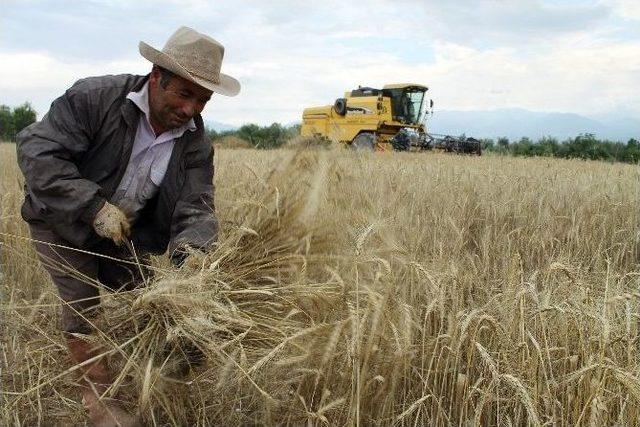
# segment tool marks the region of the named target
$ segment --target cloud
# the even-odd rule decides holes
[[[591,45],[579,47],[571,43],[560,45],[546,54],[522,58],[512,49],[498,49],[487,51],[473,51],[448,45],[439,46],[439,52],[444,52],[431,69],[433,86],[441,99],[440,106],[446,109],[490,109],[510,107],[519,107],[542,111],[567,111],[583,113],[603,112],[622,104],[627,105],[640,113],[640,58],[633,53],[640,50],[640,42],[615,45]]]
[[[489,44],[507,46],[525,42],[534,44],[543,40],[548,41],[564,37],[569,34],[590,31],[602,24],[611,13],[612,6],[600,3],[588,5],[564,4],[560,2],[547,3],[537,0],[502,1],[498,0],[480,0],[473,3],[472,8],[467,1],[453,0],[424,7],[430,23],[436,28],[435,32],[438,37],[468,45],[483,46]]]
[[[640,20],[640,3],[636,0],[615,0],[611,3],[614,5],[614,11],[616,15],[623,19],[628,20],[636,21]]]
[[[569,111],[583,113],[604,112],[623,104],[640,114],[640,57],[634,54],[640,50],[640,41],[614,45],[585,43],[581,45],[573,41],[568,41],[543,54],[522,58],[518,50],[513,48],[477,49],[446,42],[435,44],[435,61],[416,64],[407,64],[392,55],[338,57],[332,60],[312,56],[296,60],[295,65],[284,67],[280,65],[289,63],[285,56],[280,60],[276,57],[267,68],[254,68],[250,62],[238,67],[238,71],[255,72],[253,76],[246,78],[245,93],[239,101],[248,121],[256,117],[265,122],[275,114],[285,121],[300,119],[300,113],[305,106],[330,104],[345,91],[361,85],[380,86],[390,82],[410,81],[428,84],[438,109],[472,109],[481,110],[511,107],[518,107],[541,111]],[[223,105],[233,111],[235,100],[231,99]],[[244,120],[236,115],[236,122]]]
[[[238,98],[215,96],[203,115],[208,119],[234,124],[300,121],[303,107],[330,104],[345,91],[361,85],[378,86],[391,82],[412,81],[429,85],[438,109],[487,109],[517,107],[548,111],[601,112],[622,107],[640,113],[639,34],[620,30],[637,10],[635,1],[621,0],[584,3],[525,0],[518,2],[480,0],[472,6],[462,1],[373,1],[362,3],[331,1],[301,5],[288,1],[274,2],[268,6],[256,0],[241,2],[187,0],[158,2],[94,1],[85,7],[71,8],[69,1],[32,3],[11,3],[0,49],[0,103],[16,104],[31,99],[40,113],[45,112],[52,99],[62,93],[73,81],[86,76],[113,73],[147,73],[150,64],[137,53],[137,40],[144,40],[160,49],[168,36],[181,23],[210,33],[227,47],[222,71],[239,79],[243,87]],[[86,24],[95,16],[101,16],[93,25]]]
[[[60,95],[77,80],[84,77],[108,74],[119,74],[124,72],[145,73],[150,70],[150,64],[142,59],[123,59],[107,61],[76,61],[62,60],[47,53],[38,51],[21,53],[0,52],[0,103],[15,106],[27,101],[31,102],[40,117],[47,111],[51,102]]]

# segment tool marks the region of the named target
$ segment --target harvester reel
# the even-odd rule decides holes
[[[435,148],[442,149],[447,152],[452,152],[460,154],[472,154],[481,155],[482,151],[482,145],[481,141],[471,137],[461,136],[440,135],[430,134],[429,136],[433,142]]]
[[[357,151],[374,151],[375,147],[375,137],[374,133],[370,132],[361,132],[352,140],[351,147],[352,148]]]

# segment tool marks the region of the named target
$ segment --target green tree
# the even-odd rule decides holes
[[[552,137],[545,137],[537,142],[538,148],[538,155],[543,156],[556,156],[559,147],[559,143],[557,139]]]
[[[573,139],[568,142],[569,148],[569,157],[572,157],[584,159],[596,159],[600,153],[598,145],[601,142],[596,139],[594,134],[586,133],[588,134],[582,134]]]
[[[510,140],[506,137],[499,137],[497,140],[496,149],[494,150],[498,153],[503,154],[508,154],[509,152]]]
[[[257,148],[267,149],[280,147],[282,145],[290,138],[290,133],[289,129],[284,127],[278,123],[273,123],[271,126],[261,127],[255,124],[246,124],[239,128],[236,134],[238,137],[244,139]]]
[[[36,112],[28,102],[13,109],[13,119],[14,127],[16,135],[23,129],[36,121]]]
[[[494,151],[494,143],[493,139],[482,139],[481,142],[481,147],[483,151]]]
[[[18,132],[36,121],[36,113],[29,103],[26,103],[13,109],[5,105],[0,105],[0,140],[10,141],[14,141]]]
[[[636,163],[640,162],[640,142],[634,138],[631,138],[627,143],[622,156],[622,161],[632,163]]]
[[[520,140],[511,144],[509,148],[512,154],[518,156],[530,156],[535,155],[533,145],[534,145],[530,138],[526,137],[522,137]]]
[[[13,120],[13,116],[9,107],[5,105],[0,105],[0,140],[8,141],[12,140],[15,133],[15,129]]]

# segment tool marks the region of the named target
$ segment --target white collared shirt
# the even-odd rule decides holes
[[[181,127],[168,130],[156,137],[149,118],[150,114],[148,90],[149,84],[148,80],[139,92],[130,92],[127,96],[142,112],[139,121],[131,154],[127,168],[112,200],[118,206],[124,210],[127,215],[132,221],[136,219],[139,212],[149,200],[155,196],[166,173],[176,139],[180,138],[187,130],[192,131],[197,130],[193,118]]]

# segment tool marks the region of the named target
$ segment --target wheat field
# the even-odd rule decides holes
[[[220,149],[216,154],[216,210],[222,227],[218,245],[208,254],[193,253],[183,269],[172,269],[164,256],[153,260],[155,273],[137,291],[103,296],[104,313],[96,319],[96,341],[118,377],[110,393],[141,413],[149,425],[201,425],[594,426],[640,426],[640,294],[639,207],[640,172],[636,166],[570,160],[456,156],[436,153],[359,154],[343,150],[276,150]],[[59,301],[43,269],[39,266],[19,214],[23,187],[12,144],[2,144],[0,182],[1,211],[2,323],[2,425],[77,425],[86,422],[75,383],[77,372],[66,357],[64,341],[56,326]],[[204,356],[204,364],[183,375],[176,375],[184,361],[184,349],[196,347]]]

